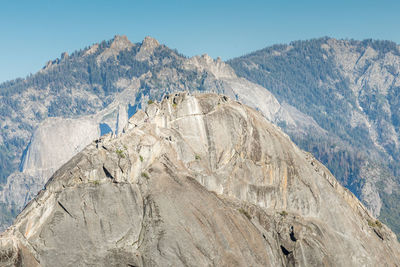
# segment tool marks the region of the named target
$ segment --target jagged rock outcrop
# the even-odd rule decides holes
[[[98,55],[96,59],[98,64],[102,62],[107,61],[110,57],[114,57],[115,58],[121,51],[132,48],[135,45],[129,41],[127,37],[124,35],[120,36],[116,35],[113,40],[109,48],[107,48],[99,55]],[[89,53],[92,53],[91,50],[88,50]],[[98,49],[93,46],[94,48],[92,49]]]
[[[309,117],[289,105],[281,105],[273,95],[263,87],[238,77],[230,66],[219,59],[215,60],[207,55],[186,58],[160,44],[154,38],[146,37],[142,43],[133,44],[124,36],[116,36],[113,40],[96,44],[82,52],[79,56],[74,53],[62,60],[55,60],[56,64],[52,66],[65,76],[69,74],[70,68],[63,69],[67,63],[76,66],[89,66],[78,70],[83,77],[88,76],[89,80],[80,79],[74,74],[59,85],[63,89],[58,95],[52,90],[54,74],[47,73],[50,83],[45,91],[41,88],[31,88],[21,93],[18,97],[22,102],[13,106],[21,106],[19,113],[23,114],[23,122],[14,122],[8,117],[0,121],[0,126],[9,130],[3,132],[6,141],[15,138],[30,140],[25,149],[28,156],[23,158],[18,171],[14,171],[0,190],[0,204],[8,214],[6,216],[0,208],[0,214],[7,218],[7,223],[0,221],[0,232],[10,225],[13,218],[9,213],[19,212],[46,182],[55,171],[94,139],[100,137],[99,124],[116,134],[121,133],[129,118],[138,108],[147,106],[149,100],[159,100],[164,95],[174,91],[206,91],[224,94],[261,111],[266,118],[275,123],[282,122],[302,133],[306,133],[311,129],[318,133],[317,124]],[[113,83],[108,85],[113,93],[107,92],[101,82],[96,80],[99,76],[113,77]],[[49,115],[49,110],[53,110],[58,117],[54,119],[54,114],[39,123],[42,118]],[[149,69],[135,78],[134,73],[141,73],[141,68]],[[27,129],[35,129],[32,136]],[[19,188],[14,192],[7,192],[12,188]],[[43,75],[51,70],[43,70]],[[65,142],[53,142],[59,139]],[[17,113],[11,118],[18,118]],[[86,89],[93,87],[93,91]],[[65,112],[59,111],[65,108]],[[29,184],[23,184],[29,180]],[[117,67],[118,71],[113,72]]]
[[[270,123],[258,112],[226,97],[214,94],[195,94],[180,93],[166,96],[161,103],[150,104],[145,112],[140,110],[130,120],[123,133],[116,138],[109,134],[92,143],[56,172],[36,198],[29,203],[10,228],[0,236],[0,264],[6,266],[18,265],[31,266],[123,265],[134,266],[322,266],[395,266],[399,261],[400,246],[394,234],[384,225],[374,219],[354,195],[340,185],[326,168],[309,154],[298,149],[279,128]]]
[[[155,47],[156,49],[159,45],[159,42],[155,39],[149,36],[147,36],[143,41],[141,46],[138,52],[135,57],[137,60],[142,61],[149,60],[149,57],[153,54]]]

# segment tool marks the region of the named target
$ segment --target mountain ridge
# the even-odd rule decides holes
[[[46,117],[67,117],[78,123],[82,120],[91,120],[93,124],[102,124],[115,133],[119,133],[128,118],[138,109],[147,106],[150,101],[161,99],[162,95],[175,91],[206,91],[222,93],[258,109],[271,121],[282,127],[301,148],[312,152],[353,192],[378,216],[381,209],[385,216],[380,219],[391,218],[389,224],[398,234],[400,230],[396,218],[399,214],[391,209],[392,201],[400,201],[397,179],[386,167],[370,161],[366,161],[364,154],[348,150],[347,146],[353,148],[351,134],[344,132],[344,138],[325,126],[335,121],[331,120],[321,123],[322,114],[317,118],[313,115],[327,113],[323,105],[317,107],[315,112],[309,112],[302,106],[289,101],[295,97],[302,97],[300,92],[294,92],[284,98],[271,86],[273,95],[266,86],[258,83],[256,79],[246,78],[238,71],[219,60],[214,60],[207,55],[188,58],[150,38],[144,39],[142,43],[132,43],[123,36],[117,36],[111,40],[102,42],[52,61],[51,67],[24,80],[20,79],[0,85],[1,99],[6,105],[1,107],[0,115],[5,114],[1,119],[0,156],[3,189],[0,193],[0,199],[4,199],[0,205],[0,212],[15,215],[47,180],[53,171],[73,155],[65,153],[62,160],[51,168],[48,174],[17,172],[5,181],[8,172],[18,170],[23,152],[29,150],[28,145],[35,131],[39,132]],[[304,57],[294,58],[301,63],[313,50],[307,47],[307,41],[297,41],[287,46],[292,46],[297,43],[305,49]],[[270,48],[271,55],[278,57],[290,52],[285,45],[279,45],[277,50]],[[282,74],[277,73],[275,81],[289,76],[294,70],[289,70]],[[356,41],[374,47],[382,47],[371,41]],[[94,127],[90,136],[98,136],[100,131]],[[50,137],[44,136],[37,139],[38,145]],[[36,190],[31,194],[26,194],[35,182]],[[12,187],[17,193],[13,198],[8,197]],[[380,152],[368,150],[374,155],[380,156]],[[326,51],[326,47],[317,46],[319,51]],[[144,42],[146,49],[138,56]],[[17,93],[22,92],[20,97],[13,96],[12,92]],[[333,40],[323,37],[319,42]],[[302,66],[312,66],[312,60]],[[360,179],[359,171],[367,179]],[[1,216],[8,219],[7,225],[12,217],[8,216]],[[292,79],[294,85],[299,84],[296,79]],[[321,62],[325,61],[324,56],[320,55]],[[329,68],[325,67],[326,73],[330,74]],[[63,128],[62,123],[54,129]],[[56,148],[53,153],[61,153]],[[314,96],[309,99],[319,99]],[[52,157],[50,151],[47,157]],[[21,118],[18,114],[25,114]],[[340,102],[337,107],[343,106]],[[81,134],[77,133],[79,139]]]
[[[12,265],[17,262],[31,266],[50,266],[55,263],[70,266],[82,263],[104,266],[123,264],[138,266],[188,265],[283,266],[304,266],[324,264],[330,266],[396,264],[400,246],[391,230],[373,219],[368,211],[351,192],[341,186],[324,166],[311,155],[301,150],[276,126],[267,121],[259,112],[225,96],[212,94],[177,93],[165,96],[163,101],[150,103],[145,111],[139,110],[129,121],[123,133],[117,136],[109,134],[93,142],[56,172],[36,198],[30,202],[11,227],[0,236],[0,263]]]
[[[41,188],[52,173],[71,157],[75,151],[81,149],[89,143],[87,136],[92,137],[98,135],[101,130],[102,125],[115,133],[119,133],[127,122],[128,117],[141,107],[145,107],[149,101],[157,99],[171,91],[208,91],[224,93],[259,109],[271,120],[279,119],[287,120],[291,125],[295,122],[267,90],[236,76],[229,66],[219,60],[215,61],[206,55],[188,58],[182,56],[149,38],[138,44],[130,44],[125,37],[116,37],[114,41],[103,42],[72,54],[67,58],[33,76],[27,81],[8,89],[3,95],[14,91],[14,95],[20,91],[24,93],[17,98],[9,97],[12,101],[6,112],[0,114],[5,118],[2,123],[5,127],[13,126],[7,132],[3,130],[2,135],[10,144],[14,144],[14,171],[19,164],[23,168],[9,177],[5,187],[0,192],[0,198],[6,202],[0,203],[8,214],[10,210],[20,210],[32,196],[28,187],[24,183],[29,179],[37,182],[36,188]],[[44,153],[39,151],[41,146],[48,147],[47,140],[56,140],[65,134],[69,135],[65,138],[67,149],[56,146]],[[89,120],[92,129],[88,135],[80,131],[67,130],[64,124],[75,124],[77,129],[85,129],[79,125]],[[26,106],[23,119],[11,116],[9,110],[16,110],[22,103]],[[27,173],[25,166],[34,166],[39,171]],[[117,56],[114,50],[110,51],[112,47],[118,49],[123,48]],[[53,126],[53,130],[43,130],[47,124]],[[254,97],[247,94],[248,90],[252,90]],[[108,55],[106,61],[100,60],[104,55]],[[100,131],[95,129],[94,124],[99,124]],[[9,195],[10,189],[19,192]],[[25,152],[22,160],[17,156]],[[14,135],[19,142],[12,142]],[[43,86],[35,85],[42,80]],[[2,215],[3,220],[11,217]],[[43,114],[38,116],[37,108]],[[35,155],[40,156],[35,158],[26,155]],[[3,222],[6,226],[10,221]],[[144,42],[145,48],[141,49]],[[68,118],[72,123],[67,123]],[[58,119],[53,117],[64,117]],[[118,45],[113,45],[116,41]]]
[[[310,136],[305,139],[283,124],[281,125],[297,144],[304,149],[312,152],[334,173],[337,178],[368,205],[375,215],[379,216],[382,209],[388,221],[397,232],[400,228],[395,226],[398,215],[387,210],[392,205],[397,206],[394,201],[399,198],[398,158],[399,144],[398,122],[399,64],[400,47],[395,42],[367,40],[362,41],[350,40],[338,40],[331,38],[321,38],[305,41],[293,42],[287,45],[274,46],[259,50],[228,62],[235,70],[238,75],[267,88],[281,101],[285,101],[311,117],[325,130],[330,133],[331,137],[323,138],[310,132]],[[390,194],[385,189],[392,184],[393,190]],[[375,166],[379,171],[372,171],[370,166]]]

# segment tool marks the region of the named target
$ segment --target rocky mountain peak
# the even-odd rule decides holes
[[[132,44],[128,39],[126,35],[115,35],[115,36],[111,45],[111,47],[127,47],[132,46]]]
[[[142,42],[141,46],[138,53],[137,52],[136,58],[137,60],[142,61],[148,60],[149,58],[153,53],[154,49],[155,49],[160,45],[158,41],[152,37],[148,36],[146,36]]]
[[[309,154],[299,150],[279,128],[270,123],[258,112],[223,95],[175,93],[167,96],[160,102],[150,103],[145,111],[140,110],[130,119],[122,134],[117,136],[107,135],[93,142],[56,172],[36,198],[30,202],[14,223],[0,238],[0,266],[10,266],[19,262],[28,266],[67,266],[82,262],[97,266],[149,266],[181,265],[200,266],[214,265],[247,266],[303,266],[316,265],[339,266],[359,266],[394,265],[399,262],[400,247],[394,235],[386,226],[375,220],[354,196],[340,185],[325,167]]]
[[[236,76],[235,72],[234,71],[229,65],[225,63],[219,58],[216,61],[207,54],[204,54],[200,56],[195,56],[191,58],[186,62],[185,63],[185,67],[188,69],[195,69],[198,71],[206,71],[214,75],[217,79],[222,78],[235,78]]]
[[[120,52],[124,50],[129,49],[135,45],[129,41],[126,35],[116,35],[113,40],[109,48],[106,48],[97,58],[97,63],[103,62],[107,60],[108,58],[112,57],[116,57]]]
[[[154,38],[150,36],[146,36],[142,42],[142,47],[145,49],[153,49],[159,46],[160,45],[158,41]]]

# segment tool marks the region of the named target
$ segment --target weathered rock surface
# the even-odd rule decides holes
[[[159,45],[158,41],[155,39],[151,37],[147,36],[143,41],[141,46],[138,52],[135,57],[137,60],[142,61],[149,60],[150,56],[153,54],[155,47],[156,49]]]
[[[297,148],[288,137],[256,111],[226,97],[213,94],[190,95],[181,93],[168,96],[160,103],[150,104],[145,112],[140,110],[130,120],[123,133],[116,138],[108,135],[92,143],[56,172],[36,198],[29,203],[10,228],[0,236],[0,265],[5,266],[89,266],[266,266],[395,266],[399,261],[400,247],[394,234],[384,225],[375,220],[353,194],[339,184],[326,168],[310,155]]]
[[[42,188],[55,171],[94,140],[101,136],[99,124],[107,124],[113,133],[120,134],[128,121],[128,114],[127,107],[135,100],[128,96],[134,95],[138,85],[133,81],[125,85],[125,89],[111,104],[101,111],[96,114],[74,118],[49,118],[39,125],[32,137],[30,142],[22,159],[20,170],[12,174],[0,190],[0,203],[4,205],[6,211],[16,211],[18,214],[22,209]],[[12,223],[12,217],[3,216],[2,220],[0,220],[0,232]]]
[[[105,49],[101,54],[97,56],[96,61],[97,59],[97,64],[101,64],[99,63],[106,61],[111,57],[115,58],[121,51],[132,48],[135,45],[129,41],[125,35],[122,36],[116,35],[113,40],[109,48]],[[91,50],[87,51],[90,53]]]
[[[302,133],[307,133],[309,128],[318,133],[317,124],[312,119],[289,105],[282,106],[272,94],[262,86],[252,83],[245,79],[237,77],[235,73],[231,67],[219,59],[215,60],[207,55],[185,58],[158,43],[158,41],[150,37],[146,37],[141,44],[133,44],[124,36],[116,36],[109,44],[109,48],[105,44],[95,45],[83,52],[83,56],[74,59],[80,64],[91,57],[95,57],[92,68],[113,65],[114,67],[123,65],[124,70],[138,68],[148,65],[150,71],[136,78],[128,75],[122,79],[121,71],[113,85],[116,91],[112,96],[113,101],[105,107],[98,107],[99,103],[105,100],[105,96],[94,97],[93,92],[85,92],[81,80],[71,92],[74,98],[69,102],[80,102],[88,99],[95,100],[97,106],[89,114],[53,118],[48,118],[41,123],[29,121],[30,125],[37,127],[32,137],[25,131],[25,139],[31,138],[26,149],[27,153],[20,164],[21,168],[8,177],[7,181],[0,191],[0,208],[3,204],[6,213],[19,212],[47,181],[54,172],[84,147],[100,136],[99,125],[105,123],[114,134],[121,133],[132,113],[140,107],[146,107],[149,99],[157,99],[171,91],[195,91],[199,90],[211,92],[221,93],[261,111],[266,118],[275,123],[282,122]],[[40,101],[30,101],[38,92],[34,90],[28,90],[20,96],[24,100],[22,114],[31,114],[35,110],[40,108],[45,113],[46,109]],[[8,219],[0,222],[0,232],[9,226],[14,217],[7,215]],[[48,89],[49,95],[44,94],[40,95],[47,102],[58,97],[50,94],[54,92]],[[11,135],[14,130],[19,136],[22,128],[15,124],[11,124],[16,128],[6,132]],[[131,61],[127,63],[117,61],[127,52]],[[67,62],[61,60],[55,67],[60,68]],[[9,127],[8,120],[4,120],[4,127]],[[86,109],[91,106],[91,101],[85,105]],[[0,215],[7,216],[0,209]],[[107,66],[107,75],[111,75]],[[68,106],[62,103],[62,107]]]
[[[400,214],[398,210],[391,208],[400,206],[400,186],[399,182],[400,166],[400,46],[394,42],[373,40],[339,40],[327,37],[303,41],[296,41],[286,45],[274,45],[227,62],[235,69],[237,75],[266,87],[281,102],[287,102],[304,113],[313,117],[318,125],[326,131],[326,136],[310,131],[305,135],[298,137],[299,127],[288,127],[283,123],[279,125],[301,148],[310,151],[330,169],[341,183],[355,193],[373,214],[387,223],[400,236]],[[388,193],[385,184],[390,184],[394,189]]]
[[[70,158],[83,149],[86,145],[99,136],[99,125],[92,120],[88,119],[74,119],[52,118],[47,120],[35,131],[34,135],[22,162],[22,170],[26,173],[34,176],[38,175],[44,177],[51,175],[64,163],[65,158]]]

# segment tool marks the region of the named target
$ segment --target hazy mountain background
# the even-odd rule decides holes
[[[133,44],[121,35],[112,39],[48,62],[41,71],[24,79],[18,79],[0,84],[0,181],[3,187],[0,193],[1,223],[3,227],[10,224],[12,219],[41,187],[55,170],[94,138],[111,131],[118,134],[131,115],[140,107],[146,106],[149,100],[161,99],[164,94],[176,91],[211,91],[226,94],[258,109],[271,121],[280,126],[302,148],[311,152],[330,169],[339,180],[362,200],[371,211],[390,226],[396,233],[400,233],[399,214],[397,207],[400,200],[399,187],[399,126],[400,122],[399,95],[400,50],[397,44],[387,41],[359,41],[324,38],[269,47],[242,57],[230,60],[227,65],[219,59],[215,60],[206,55],[188,58],[150,38],[146,38],[142,43]]]

